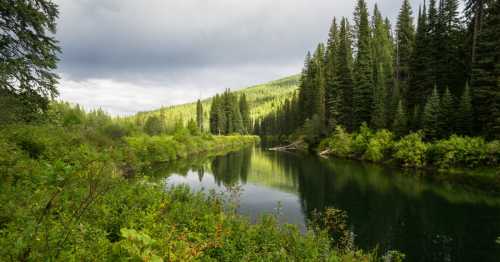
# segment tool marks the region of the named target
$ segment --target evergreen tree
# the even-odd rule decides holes
[[[251,122],[249,105],[248,104],[245,93],[244,93],[242,94],[241,94],[239,102],[239,108],[243,124],[243,132],[246,133],[250,133],[251,131]]]
[[[373,67],[375,87],[374,90],[373,105],[372,124],[375,127],[380,128],[385,127],[387,119],[392,118],[390,114],[391,95],[394,87],[394,71],[393,64],[394,56],[393,51],[394,49],[391,37],[390,29],[390,25],[387,18],[385,22],[376,4],[375,6],[372,22],[373,26],[373,37],[372,41],[373,55]],[[379,123],[374,123],[374,120]]]
[[[414,51],[412,55],[409,91],[408,89],[407,100],[408,108],[414,111],[424,107],[427,97],[432,93],[433,81],[431,76],[432,72],[430,66],[434,58],[432,56],[432,47],[430,46],[429,29],[429,25],[427,17],[427,10],[424,4],[423,10],[419,9],[417,30],[416,34]],[[418,115],[413,115],[412,118],[412,123],[418,123],[413,118]],[[421,127],[413,125],[412,129],[416,130]]]
[[[311,70],[312,60],[310,52],[308,52],[305,59],[303,69],[301,75],[299,87],[299,100],[300,116],[300,120],[303,121],[312,115],[312,107],[311,109],[312,101],[312,95],[313,89],[312,84],[312,74]]]
[[[353,74],[355,82],[353,90],[353,123],[355,128],[357,128],[364,122],[369,122],[372,109],[373,87],[373,81],[371,44],[371,35],[368,18],[368,9],[364,0],[358,0],[354,16],[357,44],[356,57]]]
[[[500,1],[494,1],[487,9],[484,19],[484,23],[478,37],[476,55],[476,59],[472,69],[471,84],[473,95],[473,104],[475,111],[474,119],[477,121],[476,126],[477,131],[491,138],[500,138],[500,44]]]
[[[380,65],[385,73],[379,76],[384,78],[384,82],[386,86],[392,86],[394,79],[393,80],[394,70],[393,66],[394,56],[394,47],[392,42],[390,29],[390,25],[388,20],[384,21],[380,12],[377,5],[375,5],[374,12],[372,20],[373,28],[373,37],[372,41],[373,55],[374,77],[376,78],[378,75],[377,71]]]
[[[454,133],[455,119],[455,109],[456,111],[455,103],[453,100],[452,94],[448,88],[446,88],[444,94],[442,95],[440,109],[440,121],[441,129],[440,127],[439,137],[443,137],[445,138]]]
[[[158,116],[150,116],[147,120],[144,127],[144,130],[147,134],[152,136],[159,135],[164,131],[164,128],[162,122]]]
[[[428,138],[437,138],[439,134],[440,126],[440,121],[439,123],[441,113],[440,108],[440,100],[438,92],[436,87],[433,88],[432,94],[428,97],[427,102],[424,109],[423,118],[423,124],[425,133]]]
[[[326,110],[325,109],[326,104],[325,102],[325,98],[326,82],[324,70],[325,49],[323,44],[319,44],[314,54],[313,59],[313,71],[312,69],[313,77],[312,93],[311,99],[312,115],[317,115],[320,124],[323,129],[326,118],[325,115]]]
[[[396,37],[396,78],[398,87],[404,100],[407,101],[408,95],[410,72],[410,64],[414,46],[415,36],[411,6],[408,0],[404,0],[397,20]]]
[[[438,56],[435,57],[436,61],[436,73],[435,77],[438,87],[453,87],[450,90],[453,95],[458,96],[462,93],[462,89],[463,85],[466,80],[466,68],[465,61],[466,53],[463,48],[465,40],[465,31],[462,25],[463,23],[459,17],[458,10],[459,7],[458,0],[442,0],[440,4],[438,16],[438,24],[436,30],[436,37],[434,49],[438,52]],[[444,90],[437,90],[443,94]]]
[[[472,39],[470,49],[470,58],[469,63],[474,64],[476,55],[478,37],[481,31],[486,8],[486,5],[489,0],[465,0],[465,15],[467,18],[469,25],[469,34],[471,34],[470,38]]]
[[[326,84],[325,97],[325,116],[328,128],[329,131],[333,131],[337,122],[338,113],[338,109],[336,103],[338,85],[337,87],[336,66],[336,56],[338,55],[339,35],[339,30],[337,24],[336,19],[334,18],[331,25],[326,50],[325,77]]]
[[[460,99],[459,106],[457,114],[457,129],[461,134],[468,135],[472,135],[473,125],[473,118],[472,99],[470,93],[470,89],[467,84]]]
[[[339,37],[338,55],[335,57],[336,61],[336,68],[337,84],[336,84],[338,92],[336,101],[337,103],[336,107],[339,112],[338,123],[346,127],[348,131],[353,131],[353,111],[352,102],[353,90],[352,67],[352,51],[351,44],[352,46],[351,33],[351,28],[346,18],[342,18],[340,26]]]
[[[374,97],[373,111],[372,113],[371,124],[374,128],[381,129],[386,126],[386,110],[385,112],[386,107],[385,98],[386,93],[385,86],[386,84],[384,75],[384,71],[382,65],[380,64],[377,70],[376,85],[375,84]]]
[[[198,98],[196,109],[196,122],[197,126],[200,131],[203,131],[203,107],[201,102]]]
[[[194,136],[195,136],[200,134],[200,130],[199,127],[194,119],[190,119],[187,124],[187,128],[190,134]]]
[[[400,136],[399,137],[404,135],[408,132],[407,128],[408,124],[408,119],[406,111],[402,101],[400,100],[399,100],[392,128],[396,136]]]
[[[3,97],[8,95],[12,99],[21,101],[10,105],[22,104],[20,113],[44,111],[48,109],[48,101],[58,95],[56,86],[59,78],[55,71],[60,51],[55,35],[56,29],[56,23],[59,13],[57,4],[49,0],[17,0],[15,1],[2,1],[0,5],[0,93]],[[1,103],[0,107],[3,111],[5,105]]]
[[[212,99],[211,109],[209,117],[209,128],[211,133],[213,134],[217,134],[221,131],[217,128],[219,127],[218,120],[218,115],[220,104],[219,99],[220,101],[220,98],[218,94]]]

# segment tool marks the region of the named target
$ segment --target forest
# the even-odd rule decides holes
[[[401,153],[420,160],[402,159],[403,166],[422,166],[428,165],[448,166],[441,162],[465,162],[461,166],[496,165],[499,159],[500,117],[500,87],[499,83],[500,49],[498,22],[500,18],[500,3],[496,1],[466,1],[463,12],[458,0],[426,1],[417,9],[415,22],[412,8],[407,0],[403,1],[395,26],[383,16],[376,4],[370,16],[366,1],[358,0],[351,23],[347,17],[333,19],[326,44],[320,43],[312,54],[307,53],[300,81],[298,94],[285,100],[278,110],[255,122],[253,131],[258,135],[280,137],[280,140],[291,141],[303,138],[312,148],[338,156],[363,158],[374,162],[388,157],[386,151],[395,153],[393,139],[400,139],[399,144],[409,143],[407,147],[413,151]],[[354,142],[366,140],[358,153],[344,147],[351,145],[351,132]],[[366,157],[365,148],[379,152],[377,157]],[[371,140],[367,133],[377,133],[380,138]],[[443,158],[458,158],[449,161]]]

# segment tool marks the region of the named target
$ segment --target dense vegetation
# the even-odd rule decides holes
[[[498,34],[500,11],[500,1],[471,1],[463,20],[460,12],[458,0],[432,1],[419,8],[416,30],[409,1],[404,0],[393,34],[389,20],[384,19],[376,5],[370,19],[365,0],[358,0],[352,26],[346,18],[333,20],[327,44],[319,44],[315,52],[306,56],[298,95],[287,100],[278,111],[264,118],[256,127],[257,133],[268,135],[288,135],[300,129],[311,129],[319,139],[334,131],[337,126],[342,126],[350,132],[358,130],[363,122],[373,129],[389,129],[399,137],[422,130],[426,140],[446,138],[453,134],[482,136],[488,139],[500,138],[500,118],[498,74],[500,45]],[[481,26],[476,28],[476,15],[481,15]],[[469,41],[474,36],[474,44]]]
[[[263,84],[241,89],[241,90],[232,91],[232,94],[239,97],[244,93],[249,108],[250,120],[260,119],[272,112],[276,111],[285,100],[287,98],[291,97],[293,93],[297,91],[300,77],[296,75]],[[158,110],[150,112],[141,112],[126,119],[139,125],[143,125],[150,116],[157,116],[163,120],[164,124],[167,129],[173,129],[178,120],[186,123],[191,119],[196,119],[198,103],[189,103],[187,104],[163,107]],[[203,130],[210,130],[210,121],[209,123],[212,102],[214,97],[199,101],[203,110],[202,118]]]
[[[422,132],[412,133],[397,139],[395,135],[389,130],[383,129],[375,131],[363,124],[358,132],[351,134],[341,127],[337,127],[336,131],[329,137],[323,140],[318,148],[324,153],[328,153],[340,157],[361,159],[373,162],[394,161],[398,164],[404,167],[419,167],[434,166],[440,169],[459,168],[473,168],[489,166],[498,166],[500,163],[500,141],[496,140],[487,143],[484,138],[478,137],[467,137],[454,135],[447,139],[443,139],[432,142],[425,142]]]
[[[217,261],[264,260],[367,260],[376,258],[353,249],[337,248],[342,239],[336,239],[334,246],[329,233],[315,225],[304,235],[296,227],[279,225],[273,216],[266,216],[254,224],[236,214],[232,200],[216,194],[192,193],[184,187],[166,189],[162,180],[149,177],[158,166],[167,165],[170,169],[176,166],[177,159],[199,156],[203,158],[256,143],[259,137],[238,135],[228,136],[213,136],[205,131],[203,105],[199,100],[196,109],[196,119],[190,118],[187,123],[180,119],[168,123],[161,116],[153,115],[135,121],[109,117],[101,109],[87,113],[79,107],[53,101],[57,76],[53,71],[56,65],[58,48],[51,34],[55,32],[55,20],[58,14],[56,5],[46,0],[4,1],[0,3],[1,48],[0,85],[0,202],[0,261],[36,261],[40,260],[61,261],[189,261],[194,260]],[[240,125],[223,133],[243,132],[250,127],[249,107],[244,94],[238,100],[228,92],[224,95],[230,103],[221,103],[234,122]],[[239,113],[237,121],[230,113]]]
[[[255,135],[278,137],[286,141],[302,139],[312,148],[317,148],[321,141],[320,151],[338,156],[360,158],[378,162],[389,159],[401,162],[403,166],[410,167],[436,166],[442,169],[454,167],[478,167],[486,165],[498,165],[498,141],[500,134],[498,68],[500,64],[500,44],[498,36],[500,1],[469,1],[463,17],[457,0],[436,1],[432,0],[419,8],[416,30],[409,1],[403,1],[393,35],[389,20],[383,17],[376,5],[370,18],[365,0],[358,0],[354,14],[354,23],[351,27],[348,19],[333,20],[327,45],[320,43],[313,54],[307,53],[298,94],[288,99],[275,111],[256,123],[254,127]],[[483,22],[477,27],[478,18]]]

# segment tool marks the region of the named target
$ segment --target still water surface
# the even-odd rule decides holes
[[[323,159],[313,156],[288,153],[263,151],[259,148],[248,148],[243,150],[197,163],[196,168],[186,168],[180,172],[168,172],[166,180],[167,186],[186,184],[194,190],[212,190],[224,192],[235,186],[241,186],[240,206],[239,212],[250,217],[254,221],[266,213],[276,213],[279,205],[282,222],[292,223],[304,230],[306,222],[313,210],[322,210],[326,207],[334,207],[347,211],[349,216],[348,223],[355,236],[355,244],[362,249],[373,249],[378,245],[379,251],[399,250],[407,255],[406,261],[500,261],[500,244],[496,244],[495,240],[500,234],[500,198],[469,192],[455,186],[435,184],[391,168],[354,161],[334,159]]]

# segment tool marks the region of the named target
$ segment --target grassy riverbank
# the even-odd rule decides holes
[[[148,166],[162,162],[172,163],[177,159],[234,150],[254,143],[259,139],[252,136],[226,136],[194,135],[182,128],[175,133],[156,136],[149,136],[130,126],[118,122],[101,113],[77,114],[69,107],[52,108],[47,120],[33,124],[5,125],[0,128],[0,233],[0,261],[73,260],[110,261],[181,261],[204,260],[211,261],[272,260],[277,259],[289,261],[320,260],[337,261],[371,260],[375,257],[355,251],[336,248],[327,232],[319,229],[303,235],[293,226],[279,226],[274,216],[266,216],[258,223],[252,224],[245,218],[238,216],[222,196],[211,194],[194,194],[186,188],[174,188],[166,190],[160,181],[148,178]]]

